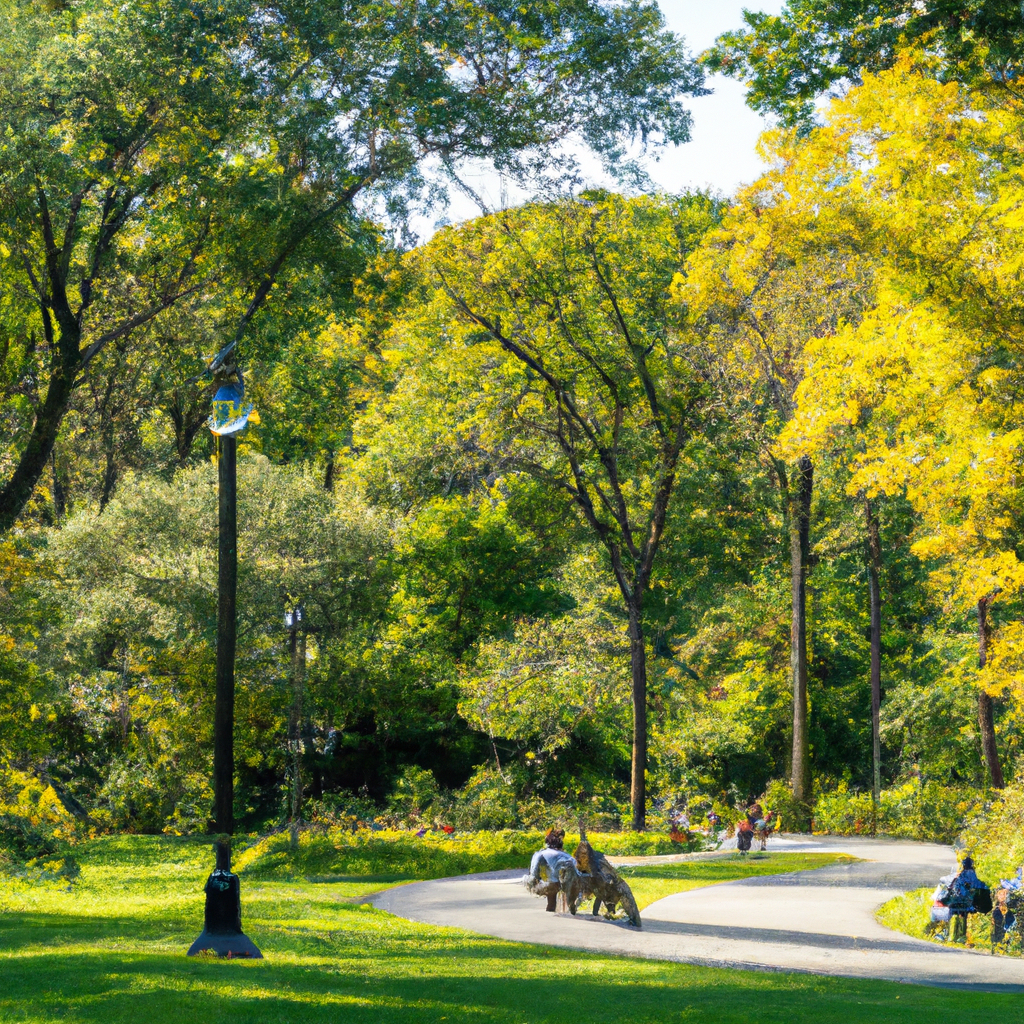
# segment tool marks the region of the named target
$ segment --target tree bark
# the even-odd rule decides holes
[[[994,710],[993,699],[983,687],[979,689],[978,700],[978,721],[983,755],[992,788],[1004,789],[1005,783],[999,758],[994,725]],[[982,598],[978,604],[979,668],[984,669],[987,663],[991,631],[991,625],[988,618],[988,607],[992,598]]]
[[[229,835],[233,832],[233,737],[236,631],[237,549],[237,438],[225,434],[219,438],[218,480],[219,494],[218,605],[215,714],[214,719],[214,799],[216,832]]]
[[[50,459],[52,478],[52,489],[55,517],[58,524],[65,517],[67,506],[67,496],[65,487],[57,467],[55,447],[51,447]]]
[[[873,815],[872,832],[877,835],[881,785],[880,716],[881,686],[881,608],[880,577],[882,562],[879,526],[870,501],[865,500],[868,541],[868,566],[870,601],[870,665],[873,779],[872,784]]]
[[[175,434],[175,444],[178,466],[183,468],[188,464],[195,439],[206,422],[208,415],[208,405],[201,408],[189,408],[181,394],[176,390],[172,401],[166,409],[171,419]]]
[[[105,467],[100,502],[100,513],[104,510],[112,498],[119,474],[114,451],[114,441],[112,437],[108,438],[105,456]]]
[[[26,445],[12,475],[0,492],[0,533],[11,529],[31,497],[49,461],[63,417],[70,402],[76,375],[75,368],[62,363],[54,371],[50,379],[46,397],[38,412]]]
[[[811,795],[808,704],[807,687],[808,674],[807,653],[806,581],[809,567],[810,527],[811,502],[813,491],[813,465],[806,455],[801,457],[793,471],[790,493],[789,527],[790,539],[792,597],[791,652],[791,676],[793,691],[793,721],[791,787],[794,800],[804,804],[809,804]]]
[[[640,614],[639,597],[629,608],[629,628],[631,663],[633,717],[633,739],[631,773],[632,828],[636,831],[644,831],[646,824],[647,704],[647,682],[645,645]]]

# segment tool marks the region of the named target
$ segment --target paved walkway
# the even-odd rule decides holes
[[[1024,991],[1024,961],[935,945],[887,929],[877,922],[873,913],[885,901],[905,891],[931,885],[950,869],[955,859],[949,847],[887,840],[792,837],[773,840],[769,851],[844,852],[862,858],[864,862],[720,884],[669,896],[642,910],[643,930],[582,914],[575,916],[545,914],[541,900],[528,894],[520,882],[523,872],[500,872],[411,884],[377,894],[370,902],[401,917],[430,924],[457,927],[504,939],[607,953],[739,968],[804,972],[950,986]],[[616,858],[618,864],[641,861]]]

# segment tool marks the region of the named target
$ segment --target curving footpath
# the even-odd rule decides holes
[[[769,851],[850,853],[863,862],[719,884],[669,896],[642,910],[643,930],[594,918],[588,913],[575,916],[545,914],[541,901],[527,893],[520,882],[523,872],[498,872],[410,884],[376,894],[367,901],[400,917],[424,923],[457,927],[503,939],[605,953],[735,968],[800,972],[1001,991],[1024,991],[1024,961],[939,946],[885,928],[873,916],[880,905],[904,891],[931,885],[955,863],[950,847],[880,839],[787,836],[773,841]],[[686,857],[613,859],[619,864],[681,860]]]

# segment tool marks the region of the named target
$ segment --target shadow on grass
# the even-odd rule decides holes
[[[269,920],[254,920],[249,930],[269,959],[258,963],[191,960],[183,955],[189,936],[176,918],[153,923],[61,915],[5,914],[0,922],[4,953],[0,958],[0,1021],[58,1019],[89,1024],[192,1024],[345,1021],[353,1024],[475,1021],[515,1024],[628,1021],[643,1024],[669,1020],[779,1024],[856,1024],[860,1022],[908,1024],[955,1014],[958,1024],[979,1024],[1014,1019],[1019,996],[955,992],[883,983],[716,969],[588,955],[562,949],[520,945],[409,923],[377,911],[343,910],[337,932],[326,921],[317,928],[282,927]]]

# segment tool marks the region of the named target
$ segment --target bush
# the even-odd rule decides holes
[[[544,845],[543,832],[514,830],[484,831],[450,835],[431,831],[421,837],[410,831],[332,828],[325,830],[307,829],[300,833],[298,849],[292,852],[288,833],[277,833],[261,840],[235,858],[235,870],[256,878],[282,878],[303,877],[315,879],[366,877],[399,879],[433,878],[515,868],[527,869],[532,853]],[[612,856],[638,856],[676,853],[679,847],[666,836],[647,833],[592,833],[587,836],[596,848]],[[579,834],[566,834],[565,847],[571,852],[579,841]]]
[[[997,884],[999,879],[1012,877],[1024,861],[1024,788],[1018,783],[1006,789],[967,826],[960,838],[959,846],[974,856],[979,876],[991,884]]]
[[[389,804],[389,809],[393,815],[413,821],[428,820],[429,813],[440,802],[441,792],[432,771],[412,765],[407,767],[396,782]]]
[[[801,832],[808,831],[811,825],[812,816],[810,807],[805,803],[794,799],[789,784],[781,780],[774,780],[768,784],[761,802],[766,811],[772,811],[778,821],[778,827],[789,832]]]
[[[303,808],[303,818],[320,830],[336,827],[352,831],[367,827],[376,821],[380,821],[379,808],[375,802],[364,793],[357,795],[347,792],[325,794],[319,799],[310,799],[305,802]]]
[[[948,843],[953,842],[969,821],[975,818],[984,805],[984,795],[971,788],[958,788],[933,782],[922,783],[915,778],[898,787],[882,790],[878,812],[877,833],[883,835]],[[852,793],[842,784],[835,792],[820,795],[814,806],[813,831],[819,834],[852,835],[873,833],[873,808],[871,792]]]
[[[72,880],[78,876],[79,868],[70,851],[70,841],[76,839],[81,829],[81,824],[66,811],[52,787],[31,776],[16,772],[3,776],[0,792],[0,872],[23,875],[27,873],[44,880],[64,879]]]
[[[57,853],[60,845],[52,830],[33,823],[30,819],[10,812],[0,813],[0,850],[7,854],[8,861],[25,862],[36,858],[50,856]]]

